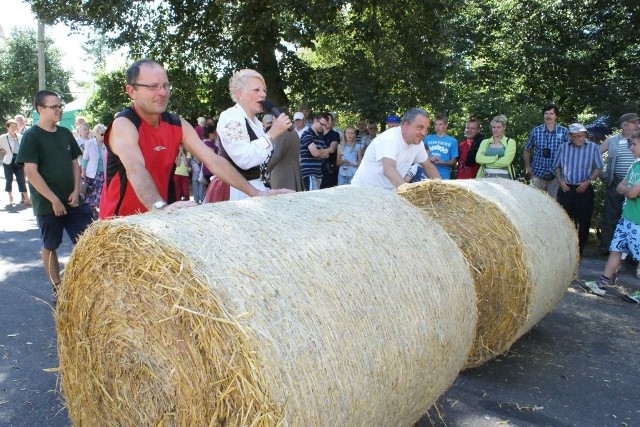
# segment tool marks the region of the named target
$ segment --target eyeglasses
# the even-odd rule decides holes
[[[61,105],[53,105],[51,106],[42,106],[43,108],[47,108],[55,111],[57,110],[61,110],[65,107]]]
[[[172,89],[172,85],[169,83],[163,83],[165,84],[158,83],[154,84],[150,84],[132,83],[131,85],[135,87],[135,86],[139,86],[147,88],[154,92],[158,92],[162,89],[169,91]]]
[[[318,123],[322,126],[325,127],[329,126],[328,125],[328,123],[324,122],[325,123],[319,121]]]

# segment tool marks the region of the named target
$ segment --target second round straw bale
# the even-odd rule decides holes
[[[328,190],[210,205],[97,222],[84,234],[72,254],[60,292],[56,319],[62,387],[72,421],[77,425],[274,425],[309,426],[361,425],[411,425],[453,381],[466,360],[476,321],[475,294],[464,256],[442,228],[393,192],[379,189],[346,187]],[[415,250],[414,241],[416,236],[439,244]]]
[[[475,339],[466,367],[478,366],[490,359],[505,352],[521,336],[528,331],[558,303],[577,274],[578,260],[577,236],[575,228],[562,208],[543,192],[518,182],[504,179],[481,179],[477,180],[434,181],[430,179],[417,184],[401,186],[400,194],[445,228],[462,250],[472,268],[478,300],[478,321]]]

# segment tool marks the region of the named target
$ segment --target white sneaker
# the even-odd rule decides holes
[[[603,288],[602,290],[595,281],[578,281],[579,285],[588,293],[592,293],[599,296],[603,296],[607,293],[606,292]]]

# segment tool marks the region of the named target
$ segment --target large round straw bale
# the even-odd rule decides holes
[[[444,230],[392,191],[370,188],[343,187],[335,189],[224,203],[97,222],[88,229],[72,253],[60,292],[56,319],[62,387],[70,416],[75,425],[169,425],[192,426],[219,425],[288,425],[295,426],[408,425],[416,421],[455,378],[467,358],[477,317],[472,279],[463,255]]]
[[[558,303],[577,274],[578,260],[577,234],[565,211],[545,193],[515,181],[500,179],[481,179],[477,180],[433,181],[427,180],[417,184],[402,186],[397,192],[441,225],[458,244],[472,268],[478,302],[478,320],[475,339],[465,367],[475,367],[508,350],[517,339],[528,331]]]

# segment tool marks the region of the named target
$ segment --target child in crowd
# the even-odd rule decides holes
[[[189,162],[191,155],[185,151],[183,146],[180,144],[178,154],[175,161],[176,166],[174,175],[175,195],[176,201],[186,200],[190,200],[189,181],[189,175],[190,169]]]
[[[198,204],[200,204],[203,202],[205,195],[205,183],[207,182],[202,170],[202,164],[199,160],[194,157],[190,158],[190,163],[192,178],[192,189],[194,201]]]
[[[356,129],[352,126],[347,126],[344,131],[343,139],[338,147],[337,156],[337,165],[339,166],[338,185],[346,185],[351,183],[351,180],[355,173],[362,159],[362,147],[356,143]]]
[[[623,252],[630,253],[636,259],[640,259],[640,162],[635,162],[631,167],[623,180],[617,187],[617,192],[625,197],[625,201],[621,217],[616,227],[610,246],[610,254],[603,272],[597,281],[579,282],[586,291],[603,297],[606,292],[606,287],[612,284],[615,274],[621,262]],[[630,150],[636,159],[640,158],[640,132],[635,132],[630,139]],[[624,301],[640,304],[640,291],[636,291],[623,297]]]

